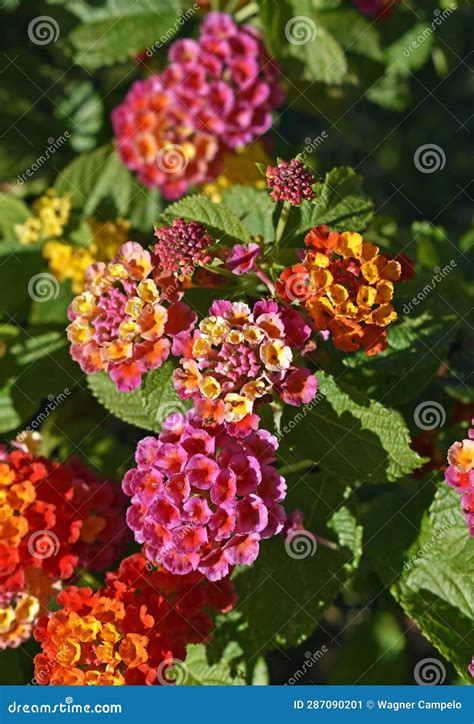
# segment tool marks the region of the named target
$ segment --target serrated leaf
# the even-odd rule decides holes
[[[222,198],[226,206],[237,215],[248,230],[251,235],[261,235],[264,239],[269,241],[274,239],[275,229],[273,222],[273,216],[276,206],[266,191],[262,191],[246,186],[235,184],[223,191]]]
[[[300,208],[300,217],[292,231],[295,234],[301,234],[320,224],[327,224],[331,229],[357,231],[365,229],[373,215],[373,203],[363,190],[361,177],[350,167],[336,167],[326,174],[325,181],[316,188],[317,194],[315,201],[311,202],[304,201]]]
[[[214,686],[245,685],[245,678],[243,673],[238,671],[232,671],[230,663],[224,659],[215,664],[209,664],[207,660],[206,648],[203,644],[195,645],[192,644],[187,646],[187,655],[184,663],[177,666],[177,685],[194,686]]]
[[[472,576],[474,565],[474,549],[461,509],[459,495],[440,479],[438,490],[428,512],[425,512],[426,494],[422,489],[416,497],[399,486],[377,499],[368,509],[365,518],[368,534],[366,550],[384,584],[390,586],[391,592],[409,617],[414,620],[423,633],[455,667],[465,682],[472,682],[467,670],[474,650],[474,587]]]
[[[310,459],[322,468],[336,474],[340,474],[343,479],[368,482],[393,481],[411,472],[422,464],[423,460],[410,447],[410,435],[400,413],[368,398],[365,394],[342,383],[337,383],[328,373],[318,372],[321,396],[316,403],[309,404],[304,412],[304,420],[294,424],[297,413],[286,408],[283,413],[281,427],[285,445],[291,446],[294,459]],[[301,425],[305,425],[306,435],[301,434]]]
[[[119,3],[109,0],[106,10],[106,16],[88,14],[88,18],[70,33],[69,38],[75,50],[74,57],[76,62],[91,70],[126,60],[132,55],[145,48],[153,48],[156,43],[160,42],[159,48],[165,45],[182,28],[183,22],[177,13],[178,7],[165,0],[160,0],[160,5],[151,5],[143,0],[139,0],[133,3]],[[164,37],[165,41],[159,41]]]
[[[148,431],[159,432],[162,428],[162,422],[170,414],[178,412],[184,413],[188,406],[175,392],[172,381],[173,365],[170,361],[166,361],[159,369],[148,372],[143,378],[141,386],[130,392],[121,392],[106,373],[102,372],[88,376],[87,381],[89,387],[94,395],[107,410],[120,419],[130,424]]]
[[[171,223],[172,219],[181,218],[192,220],[202,223],[216,240],[237,240],[243,242],[248,242],[249,238],[248,230],[235,213],[221,203],[217,204],[204,197],[195,195],[185,198],[168,206],[161,216],[163,223]]]

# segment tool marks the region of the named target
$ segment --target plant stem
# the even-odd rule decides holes
[[[279,468],[279,473],[283,476],[293,473],[299,472],[307,468],[309,468],[315,465],[315,462],[311,460],[303,460],[296,463]]]
[[[291,207],[291,205],[288,201],[284,201],[278,222],[275,234],[275,243],[279,244],[282,239]]]
[[[275,294],[275,287],[272,281],[271,280],[265,273],[262,269],[258,268],[255,271],[256,276],[267,286],[272,296],[276,295]]]

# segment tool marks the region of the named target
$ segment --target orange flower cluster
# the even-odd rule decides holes
[[[212,584],[199,574],[173,575],[162,569],[153,569],[140,553],[124,559],[117,573],[107,573],[105,587],[93,593],[91,589],[72,586],[63,590],[56,599],[64,608],[48,616],[40,617],[34,636],[42,644],[42,652],[35,657],[35,677],[38,684],[63,685],[150,685],[171,684],[170,672],[184,662],[187,643],[200,643],[208,639],[212,629],[211,610],[228,611],[233,607],[235,600],[233,585],[227,581]]]
[[[297,301],[306,308],[317,331],[330,331],[335,348],[348,352],[355,351],[362,347],[367,355],[374,355],[387,347],[387,326],[398,317],[391,303],[393,295],[394,283],[400,279],[402,269],[399,262],[379,254],[379,247],[364,239],[359,233],[331,231],[324,224],[313,229],[305,236],[305,243],[308,248],[300,263],[284,270],[277,284],[278,293],[288,302]]]
[[[125,499],[118,485],[98,478],[74,460],[64,463],[56,463],[21,450],[9,452],[0,449],[0,593],[27,590],[35,593],[46,581],[71,578],[77,565],[86,566],[93,570],[104,570],[119,556],[129,536],[120,518],[125,508]]]

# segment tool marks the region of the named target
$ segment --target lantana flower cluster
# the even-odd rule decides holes
[[[468,438],[454,443],[450,448],[448,452],[448,459],[449,465],[445,473],[447,483],[457,491],[461,496],[461,504],[471,536],[474,536],[474,428],[470,428],[468,434]],[[474,419],[472,423],[474,426]]]
[[[172,667],[181,665],[186,655],[186,644],[207,641],[212,629],[211,611],[230,611],[235,601],[233,586],[229,582],[211,583],[196,573],[175,577],[162,568],[153,569],[139,553],[122,561],[117,573],[108,573],[104,587],[95,592],[88,588],[67,587],[56,597],[62,608],[48,616],[41,617],[35,630],[35,638],[41,642],[42,652],[35,657],[35,679],[39,684],[62,685],[148,685],[173,684]]]
[[[401,276],[401,263],[379,254],[379,247],[364,239],[359,233],[348,231],[343,232],[331,231],[325,224],[312,229],[304,238],[308,251],[302,253],[301,262],[284,270],[277,284],[277,289],[282,298],[289,302],[298,302],[310,315],[314,329],[320,332],[329,331],[336,348],[348,352],[363,348],[367,355],[374,355],[387,347],[387,326],[396,319],[397,315],[391,303],[394,290],[394,284]]]
[[[33,626],[40,609],[40,602],[37,597],[25,592],[0,592],[0,651],[9,648],[16,648],[25,641],[30,638]]]
[[[217,300],[211,305],[209,315],[203,319],[193,334],[181,334],[174,340],[173,353],[182,355],[180,362],[181,368],[174,372],[175,387],[181,398],[208,401],[214,410],[214,418],[237,424],[253,413],[254,406],[274,392],[286,403],[295,406],[311,401],[316,394],[317,380],[308,369],[296,367],[294,359],[295,351],[302,350],[312,331],[297,311],[287,306],[282,306],[271,300],[256,302],[252,309],[246,303]]]
[[[126,529],[120,520],[120,512],[124,512],[125,499],[119,488],[109,481],[101,479],[74,459],[66,463],[56,463],[20,450],[1,451],[0,463],[0,591],[22,590],[30,568],[39,569],[51,579],[66,579],[72,576],[76,566],[86,566],[94,570],[104,570],[119,556],[128,537]]]
[[[201,25],[198,39],[181,39],[174,42],[169,49],[169,64],[163,72],[133,84],[123,103],[113,110],[112,120],[120,157],[127,166],[137,173],[140,182],[150,187],[159,186],[165,198],[174,199],[183,195],[189,186],[213,181],[219,173],[223,153],[249,144],[271,127],[271,111],[283,101],[278,70],[267,55],[258,31],[249,25],[238,26],[229,14],[211,11]]]
[[[72,207],[72,199],[69,193],[59,197],[54,189],[49,189],[46,193],[41,196],[33,203],[32,207],[34,214],[23,223],[14,225],[14,230],[19,242],[23,245],[28,245],[40,243],[48,239],[60,237],[70,218]]]
[[[399,4],[400,0],[353,0],[354,5],[362,14],[379,19],[383,19],[391,15],[396,6]]]
[[[169,355],[171,346],[170,337],[191,328],[195,323],[196,315],[187,305],[179,301],[166,305],[159,289],[152,277],[153,264],[151,254],[136,242],[127,242],[121,246],[117,254],[109,264],[99,262],[88,268],[84,293],[76,297],[71,304],[68,312],[71,323],[66,330],[71,344],[71,355],[88,375],[105,369],[120,391],[129,391],[139,386],[143,373],[160,367]]]
[[[144,544],[143,552],[152,561],[159,560],[166,570],[181,575],[197,570],[213,581],[226,577],[234,565],[251,563],[258,557],[260,541],[281,531],[286,517],[281,502],[286,494],[286,483],[273,466],[277,444],[277,439],[265,430],[250,430],[236,437],[234,431],[224,423],[206,425],[195,411],[185,414],[173,414],[163,423],[163,430],[158,437],[146,437],[139,443],[136,453],[136,467],[126,473],[123,483],[124,492],[131,496],[132,504],[127,512],[127,521],[138,542]]]

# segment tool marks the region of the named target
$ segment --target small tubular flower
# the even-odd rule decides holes
[[[211,182],[219,175],[223,154],[251,142],[271,127],[271,112],[282,100],[279,73],[267,55],[258,31],[246,25],[240,27],[226,13],[210,12],[202,23],[198,40],[181,39],[174,42],[169,49],[169,64],[160,74],[134,83],[123,103],[112,111],[112,121],[120,155],[125,164],[138,174],[140,182],[150,187],[158,186],[166,198],[173,199],[181,197],[191,185]]]
[[[45,458],[34,456],[21,450],[2,452],[0,460],[0,592],[9,593],[27,588],[36,593],[42,589],[45,581],[71,578],[76,566],[87,566],[94,570],[102,570],[120,555],[128,538],[127,530],[120,521],[120,511],[124,511],[125,498],[117,486],[96,476],[75,460],[65,463],[55,463]]]
[[[391,303],[395,281],[400,280],[401,266],[399,262],[379,254],[379,248],[355,232],[344,232],[330,231],[326,225],[313,228],[306,236],[305,243],[309,250],[302,254],[301,263],[285,269],[277,283],[277,291],[286,302],[297,302],[307,310],[317,331],[330,331],[335,347],[343,351],[355,351],[362,347],[367,355],[374,355],[387,347],[387,326],[396,319],[397,315]]]
[[[162,568],[154,569],[139,553],[123,560],[117,572],[107,574],[105,585],[94,593],[90,588],[67,587],[56,598],[62,609],[39,619],[34,635],[41,644],[42,652],[35,657],[35,679],[41,685],[164,685],[174,683],[166,674],[175,661],[181,664],[186,656],[186,644],[208,641],[212,629],[211,612],[231,610],[236,600],[232,584],[226,581],[215,585],[196,572],[185,576],[173,576]]]
[[[68,311],[71,322],[67,329],[68,338],[71,343],[71,355],[80,365],[84,372],[89,374],[105,370],[120,390],[129,391],[140,385],[143,374],[149,370],[159,368],[169,355],[171,346],[170,337],[184,331],[189,331],[195,322],[196,316],[187,305],[179,301],[165,307],[159,290],[151,275],[153,268],[151,254],[135,242],[128,242],[121,246],[117,254],[109,264],[97,263],[89,268],[84,292],[73,300]]]
[[[445,471],[446,482],[458,492],[461,496],[461,504],[471,536],[474,536],[474,428],[471,428],[468,433],[468,438],[461,441],[453,443],[448,452],[448,461],[449,465]],[[474,419],[472,423],[474,426]]]
[[[209,315],[199,323],[199,329],[192,334],[178,336],[172,350],[177,354],[183,352],[180,369],[175,370],[174,381],[177,392],[183,399],[204,400],[215,402],[216,410],[223,409],[223,419],[230,423],[238,423],[253,413],[254,405],[260,399],[274,392],[288,404],[296,406],[310,401],[316,395],[317,379],[306,369],[296,367],[294,363],[294,351],[302,349],[310,333],[310,329],[295,309],[283,307],[272,301],[258,301],[252,309],[245,303],[218,300],[212,304]]]
[[[313,189],[313,185],[316,181],[315,177],[304,165],[300,160],[293,159],[289,161],[282,160],[275,166],[267,166],[266,173],[267,187],[271,191],[270,195],[275,202],[286,201],[294,206],[299,206],[305,200],[310,200],[314,199],[316,195]]]
[[[274,535],[282,529],[286,516],[281,504],[286,494],[286,483],[273,466],[277,444],[277,439],[265,430],[251,430],[236,438],[225,423],[205,425],[193,411],[184,415],[171,415],[166,421],[158,438],[148,437],[139,442],[136,453],[137,466],[126,473],[123,483],[124,492],[131,497],[131,505],[127,512],[127,521],[138,543],[144,543],[143,553],[152,561],[160,561],[164,568],[174,574],[184,575],[197,570],[211,580],[218,580],[227,576],[234,565],[251,563],[258,557],[260,541]]]
[[[8,593],[0,593],[0,651],[9,648],[16,648],[30,637],[35,620],[40,610],[40,601],[34,596],[25,592],[10,592]]]

